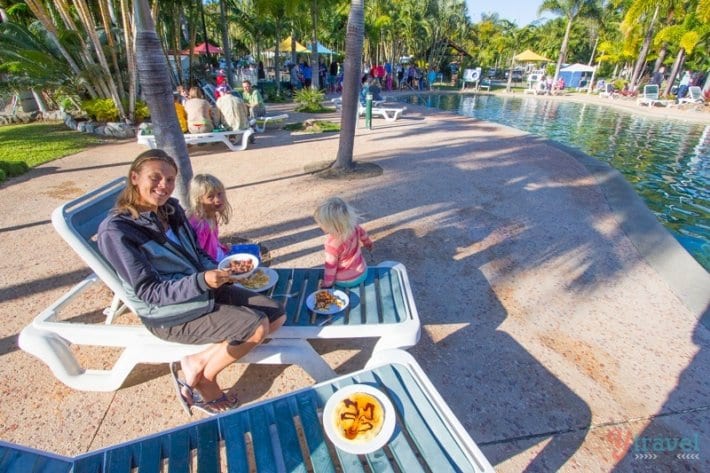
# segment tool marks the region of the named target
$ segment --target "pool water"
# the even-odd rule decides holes
[[[710,125],[706,125],[642,116],[600,105],[529,98],[449,94],[413,95],[398,98],[403,102],[435,108],[503,124],[574,147],[593,157],[606,162],[618,170],[633,187],[660,221],[686,249],[706,270],[710,270],[710,192],[707,185],[710,180]]]

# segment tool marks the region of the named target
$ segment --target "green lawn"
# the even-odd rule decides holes
[[[29,124],[5,126],[0,127],[0,168],[9,177],[20,174],[28,169],[39,165],[83,150],[92,145],[98,144],[103,141],[97,136],[78,132],[68,128],[61,122],[38,122]],[[0,173],[0,182],[2,179],[2,173]]]

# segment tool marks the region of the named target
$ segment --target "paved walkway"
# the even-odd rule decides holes
[[[228,152],[219,144],[191,148],[194,171],[216,173],[225,183],[236,215],[223,234],[256,240],[270,248],[274,266],[319,266],[323,237],[310,215],[324,197],[339,193],[362,211],[375,242],[375,258],[399,260],[407,266],[424,328],[420,343],[411,351],[498,471],[710,471],[709,330],[700,321],[710,298],[710,277],[665,232],[614,171],[536,137],[490,123],[409,107],[405,118],[390,124],[376,118],[374,130],[359,129],[355,144],[356,160],[380,164],[382,176],[354,181],[322,181],[303,170],[313,163],[335,159],[337,135],[293,135],[278,129],[258,136],[255,146],[244,152]],[[76,454],[172,427],[188,421],[175,399],[166,365],[138,367],[121,390],[110,393],[77,392],[57,382],[45,365],[17,348],[17,334],[39,312],[87,274],[87,268],[54,232],[49,221],[51,209],[126,172],[129,162],[143,149],[133,142],[111,143],[50,163],[0,185],[0,317],[0,439],[65,454]],[[312,383],[299,368],[233,365],[221,377],[247,403]],[[345,340],[316,343],[316,348],[339,374],[363,367],[372,343]],[[92,298],[72,308],[68,316],[97,321],[111,294],[100,288]],[[117,356],[109,349],[82,349],[78,355],[98,367]],[[689,439],[681,445],[700,448],[699,459],[677,459],[682,450],[674,439]],[[657,459],[637,459],[635,453],[656,453]],[[632,440],[652,451],[642,452],[628,446]]]

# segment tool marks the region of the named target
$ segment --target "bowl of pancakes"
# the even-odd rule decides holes
[[[322,423],[327,436],[336,447],[346,452],[354,454],[366,454],[382,448],[392,437],[396,422],[394,407],[388,397],[380,390],[370,385],[362,384],[355,384],[344,387],[333,393],[326,403],[323,412]]]

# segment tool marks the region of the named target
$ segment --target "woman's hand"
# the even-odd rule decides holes
[[[227,270],[214,269],[205,272],[205,279],[207,286],[213,289],[216,289],[227,283],[231,282],[230,272]]]

